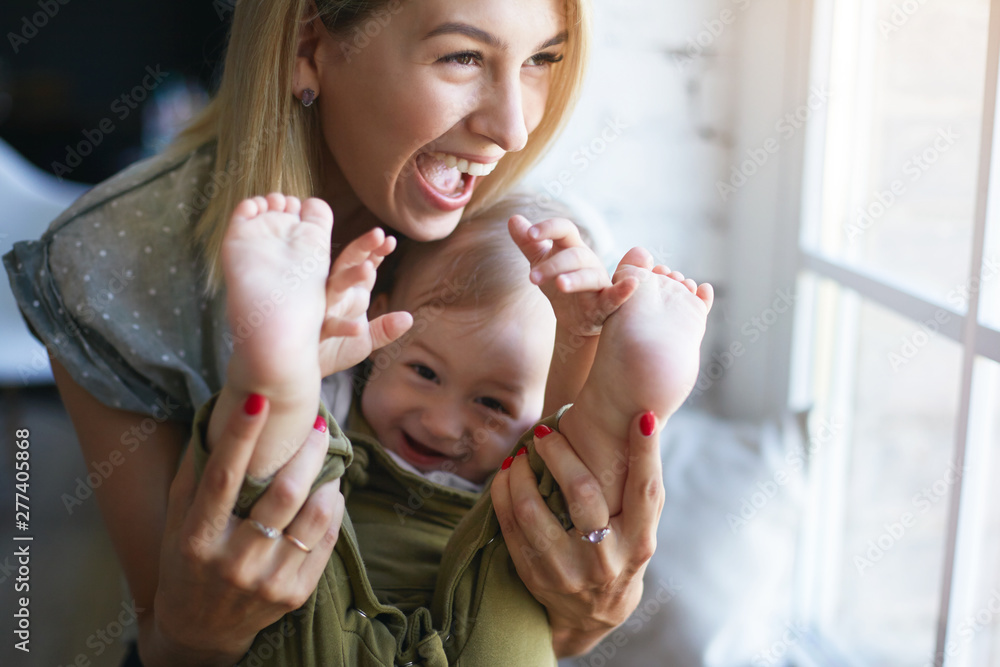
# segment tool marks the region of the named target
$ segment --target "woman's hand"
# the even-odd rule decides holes
[[[524,455],[517,457],[507,470],[496,474],[491,487],[492,499],[507,546],[519,575],[533,596],[546,607],[553,630],[554,647],[559,657],[584,653],[626,620],[639,603],[643,588],[642,576],[656,546],[656,531],[664,501],[658,430],[649,436],[642,436],[637,415],[630,428],[628,460],[601,474],[626,474],[622,513],[610,518],[598,479],[590,472],[561,433],[552,432],[540,438],[545,429],[536,430],[535,447],[563,491],[574,525],[585,533],[610,525],[610,533],[597,545],[584,540],[576,530],[565,531],[539,494],[537,481]]]
[[[233,412],[206,465],[202,479],[197,483],[191,449],[185,456],[170,491],[153,614],[140,628],[140,652],[144,665],[232,665],[246,653],[258,632],[304,603],[315,588],[336,543],[344,511],[344,500],[339,490],[339,480],[326,484],[310,496],[309,490],[324,461],[328,444],[326,431],[314,429],[299,452],[278,473],[250,512],[250,518],[300,541],[300,547],[291,539],[269,539],[249,521],[233,515],[248,463],[267,416],[267,405],[253,416],[240,409]]]

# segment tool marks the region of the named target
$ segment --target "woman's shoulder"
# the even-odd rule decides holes
[[[159,156],[137,163],[86,193],[51,224],[39,241],[18,242],[4,260],[19,307],[39,340],[65,364],[75,380],[108,405],[140,412],[149,411],[155,399],[169,397],[182,403],[185,415],[215,390],[229,350],[225,346],[224,293],[206,299],[203,265],[191,232],[211,193],[215,146],[207,145],[180,157]]]
[[[160,154],[136,163],[87,191],[51,223],[40,241],[44,243],[53,238],[70,234],[79,235],[97,242],[113,228],[118,232],[126,230],[126,234],[117,234],[113,239],[114,245],[126,247],[131,243],[127,229],[142,233],[159,222],[160,228],[169,227],[179,232],[192,228],[215,191],[212,178],[215,150],[214,143],[204,145],[184,155]]]

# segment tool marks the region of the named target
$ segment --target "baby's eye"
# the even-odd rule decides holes
[[[480,397],[476,401],[488,409],[504,414],[509,414],[509,412],[499,400],[489,397]]]
[[[438,378],[436,374],[433,370],[426,366],[421,364],[410,364],[411,368],[422,378],[430,381],[434,381]]]

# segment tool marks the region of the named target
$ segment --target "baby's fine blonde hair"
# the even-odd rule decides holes
[[[193,233],[200,246],[207,266],[207,293],[214,294],[221,286],[220,248],[231,212],[242,199],[275,191],[304,198],[315,194],[323,140],[315,109],[306,108],[292,95],[293,75],[300,30],[311,8],[332,34],[343,34],[399,0],[247,0],[236,3],[219,91],[169,149],[173,155],[182,155],[215,140],[215,172]],[[589,48],[590,0],[565,0],[567,38],[563,63],[554,68],[546,110],[523,151],[508,155],[476,189],[464,215],[471,218],[510,189],[541,156],[563,126],[582,86]]]

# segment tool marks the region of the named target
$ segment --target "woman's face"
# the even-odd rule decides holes
[[[354,197],[383,223],[418,241],[444,238],[454,229],[476,186],[508,152],[522,150],[543,116],[553,69],[561,56],[566,36],[562,6],[554,0],[410,0],[394,3],[341,35],[324,34],[316,57],[321,90],[318,102],[324,138],[336,166],[327,189]],[[333,201],[334,210],[349,209],[350,203]]]

